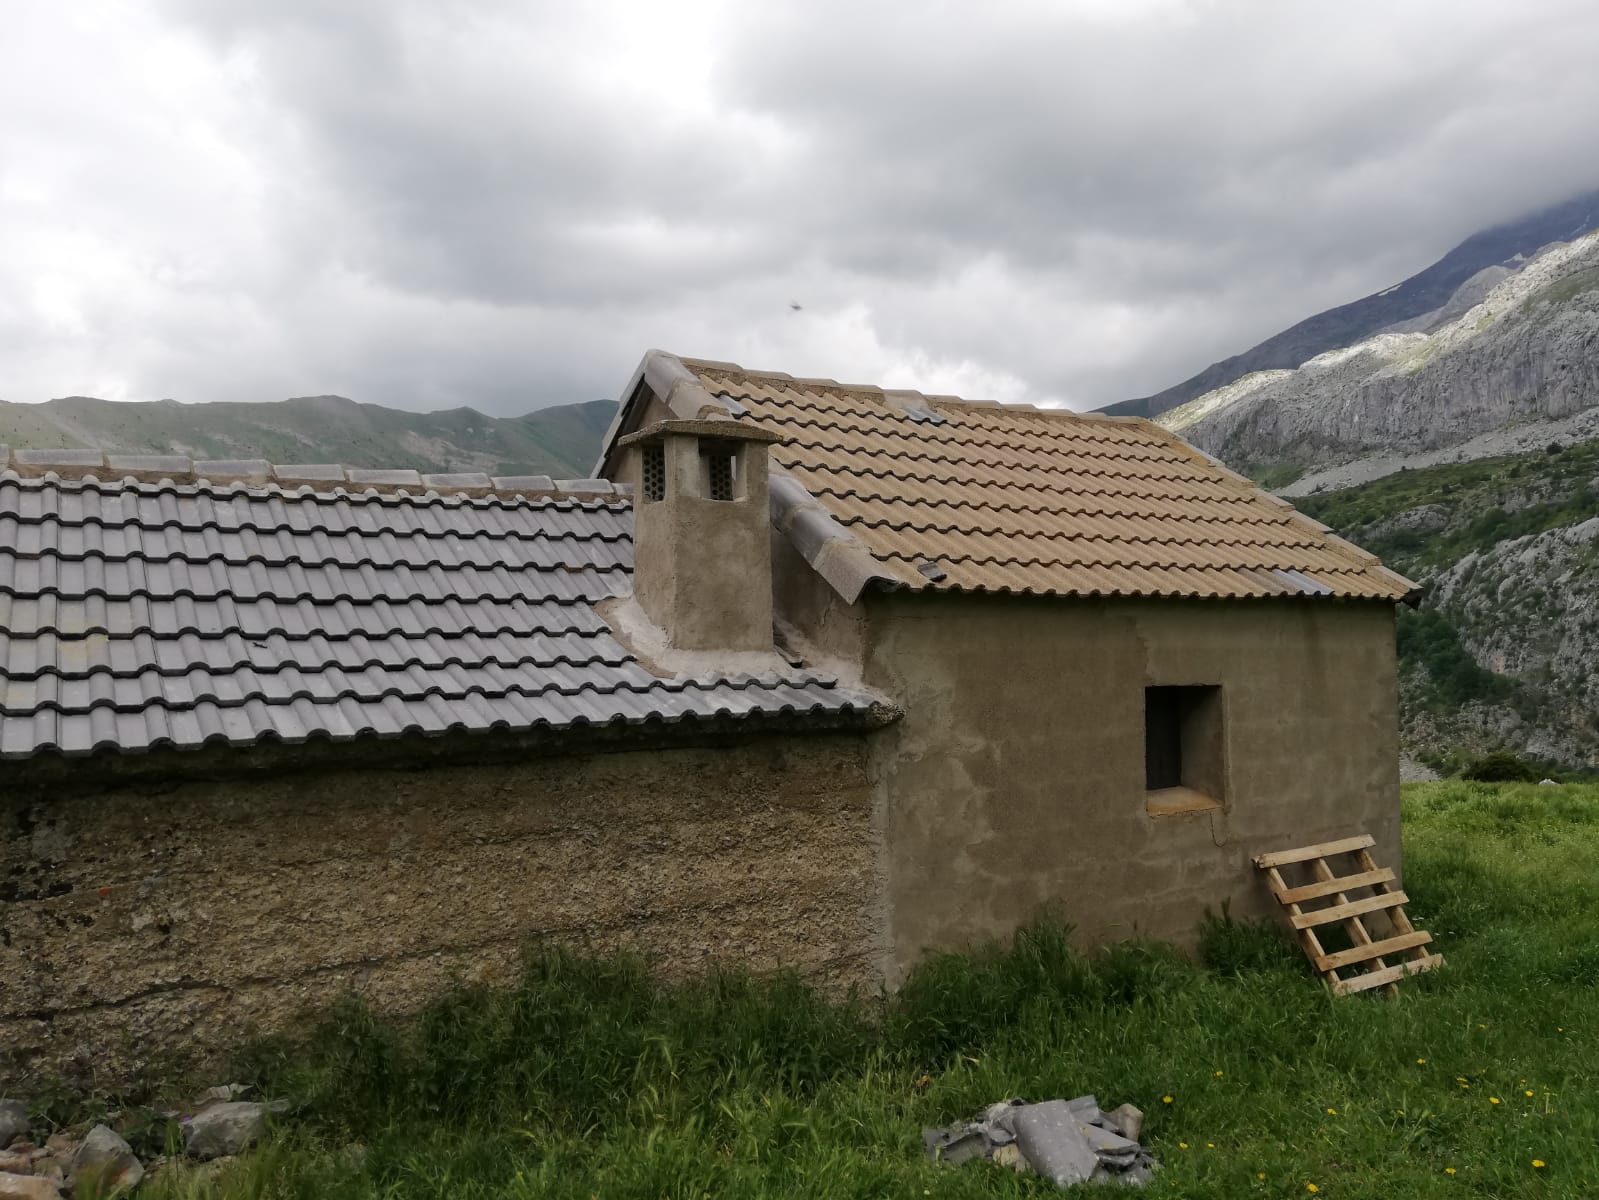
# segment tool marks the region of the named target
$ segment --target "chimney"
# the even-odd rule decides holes
[[[665,632],[672,647],[684,650],[765,651],[772,649],[772,584],[768,498],[768,445],[782,436],[735,420],[665,420],[619,440],[626,454],[622,476],[633,484],[635,597],[652,622]]]

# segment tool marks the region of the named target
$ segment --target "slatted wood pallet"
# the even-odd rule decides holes
[[[1433,940],[1430,933],[1415,929],[1403,909],[1409,898],[1394,886],[1394,871],[1377,866],[1370,852],[1375,840],[1369,834],[1255,857],[1275,898],[1280,902],[1309,959],[1336,996],[1380,988],[1390,997],[1397,995],[1397,980],[1443,965],[1443,956],[1422,949]],[[1348,949],[1327,952],[1315,930],[1333,924],[1341,925],[1352,944]],[[1281,869],[1302,864],[1310,871],[1312,882],[1290,887],[1285,881]],[[1359,869],[1353,874],[1337,875],[1327,859],[1350,855]],[[1384,915],[1393,931],[1375,939],[1365,920],[1378,914]],[[1307,910],[1306,902],[1325,904]],[[1353,892],[1370,892],[1352,899]],[[1400,959],[1391,966],[1386,959]]]

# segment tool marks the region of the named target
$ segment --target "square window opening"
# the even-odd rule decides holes
[[[1195,686],[1158,686],[1145,688],[1145,754],[1146,792],[1163,794],[1164,811],[1184,811],[1191,808],[1212,807],[1224,799],[1222,688],[1212,685]]]
[[[731,442],[709,440],[700,442],[700,455],[703,471],[703,494],[709,499],[719,501],[733,501],[741,498],[738,493],[740,479],[737,445]]]
[[[663,500],[665,495],[665,454],[663,445],[655,444],[642,447],[642,487],[643,497],[646,501],[655,502]]]

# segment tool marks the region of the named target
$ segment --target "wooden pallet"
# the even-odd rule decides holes
[[[1380,988],[1390,997],[1397,995],[1398,979],[1443,965],[1443,956],[1422,949],[1433,940],[1429,932],[1416,930],[1403,910],[1409,898],[1394,887],[1394,871],[1377,866],[1370,852],[1375,840],[1367,834],[1355,837],[1257,856],[1254,860],[1285,912],[1309,959],[1336,996]],[[1333,924],[1341,925],[1352,943],[1349,949],[1326,952],[1315,930]],[[1280,869],[1304,864],[1313,881],[1289,887]],[[1364,921],[1380,912],[1392,928],[1392,933],[1375,939]],[[1350,855],[1359,869],[1350,874],[1336,874],[1327,859]],[[1352,892],[1370,893],[1352,899]],[[1321,905],[1306,910],[1307,902]]]

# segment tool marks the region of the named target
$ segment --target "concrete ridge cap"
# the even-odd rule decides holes
[[[871,581],[900,582],[897,576],[883,566],[861,540],[839,522],[829,509],[783,468],[773,465],[769,477],[769,505],[772,523],[790,542],[796,550],[846,602],[854,604]]]
[[[1094,411],[1079,411],[1068,408],[965,398],[956,395],[925,393],[913,388],[888,388],[880,385],[843,383],[827,377],[797,377],[785,372],[751,369],[737,363],[720,360],[680,357],[673,360],[692,375],[700,371],[738,376],[754,381],[773,381],[795,390],[809,390],[890,401],[895,398],[903,398],[913,404],[924,403],[936,410],[945,405],[1035,414],[1063,421],[1162,428],[1146,417],[1105,414]]]
[[[16,449],[0,445],[0,477],[18,481],[93,482],[102,487],[165,483],[178,487],[206,487],[214,491],[238,488],[274,488],[288,495],[306,490],[351,495],[459,495],[474,498],[535,493],[564,497],[609,497],[629,494],[626,487],[598,477],[556,480],[547,475],[491,476],[483,472],[422,472],[414,468],[352,466],[336,463],[275,463],[259,458],[197,460],[184,455],[106,453],[94,448]]]
[[[262,494],[299,498],[349,499],[363,501],[416,501],[500,503],[525,502],[530,504],[553,502],[596,503],[612,506],[631,504],[631,485],[600,479],[551,480],[548,476],[492,477],[478,473],[448,473],[421,475],[410,470],[405,481],[371,482],[358,478],[328,478],[203,475],[193,471],[175,478],[171,473],[131,472],[114,475],[106,468],[76,474],[42,466],[19,469],[7,465],[0,470],[0,480],[21,486],[90,487],[100,491],[135,490],[143,494],[183,490],[217,495]]]
[[[646,354],[641,370],[641,379],[676,417],[691,420],[703,419],[708,416],[733,419],[733,414],[726,404],[708,390],[697,375],[675,356],[663,351],[652,350]]]
[[[919,397],[933,406],[954,405],[1034,413],[1065,420],[1124,425],[1145,425],[1161,428],[1150,419],[1136,416],[1104,414],[1094,410],[1080,411],[1062,407],[1046,407],[1030,404],[1010,403],[992,400],[975,400],[947,394],[928,394],[909,388],[887,388],[880,385],[843,383],[826,377],[797,377],[785,372],[747,368],[736,362],[680,356],[668,356],[691,374],[701,371],[741,376],[753,380],[773,380],[798,388],[809,386],[843,393],[887,398],[892,396]]]
[[[758,425],[730,418],[670,419],[656,422],[617,439],[615,446],[624,447],[676,434],[757,442],[770,444],[784,441],[785,435]]]

